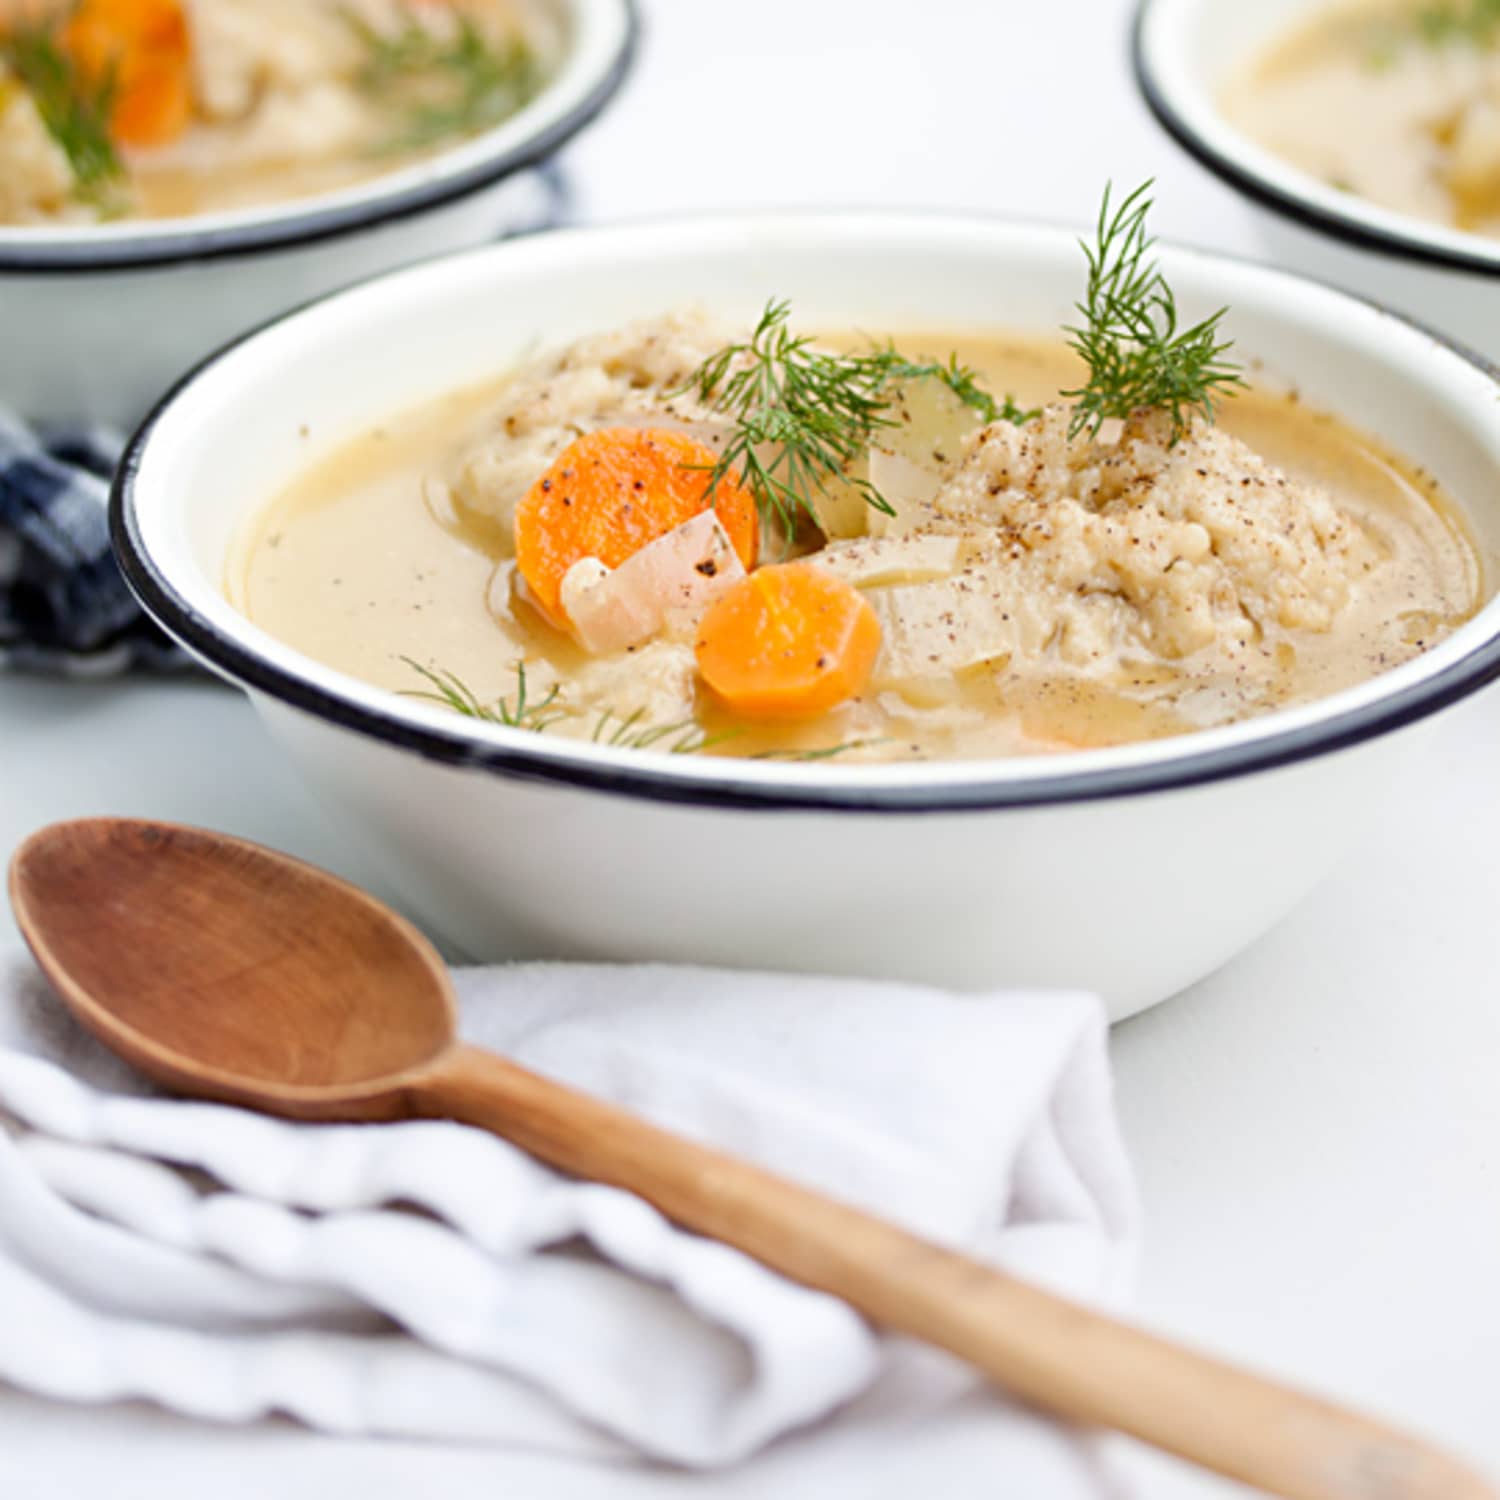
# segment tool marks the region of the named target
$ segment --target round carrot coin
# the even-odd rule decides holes
[[[746,568],[753,567],[759,548],[758,514],[752,495],[732,476],[723,477],[710,492],[709,477],[718,459],[713,449],[676,430],[621,428],[587,433],[569,445],[517,506],[514,527],[517,565],[533,599],[554,621],[561,621],[561,582],[573,564],[591,556],[613,569],[642,548],[712,507]]]
[[[699,671],[710,689],[734,711],[750,718],[793,718],[817,716],[858,695],[871,675],[881,645],[881,628],[872,606],[854,587],[811,563],[796,562],[760,568],[713,602],[700,623],[696,648]]]
[[[114,94],[109,130],[114,139],[127,146],[147,147],[167,144],[181,136],[189,126],[192,112],[191,43],[186,14],[179,0],[81,0],[61,33],[64,47],[80,68],[91,77],[112,80]]]

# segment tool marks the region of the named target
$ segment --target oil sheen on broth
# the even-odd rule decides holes
[[[1221,104],[1230,120],[1274,153],[1326,183],[1400,213],[1489,236],[1500,236],[1500,14],[1462,0],[1436,4],[1431,0],[1347,0],[1314,14],[1314,20],[1289,32],[1230,83]]]
[[[561,703],[575,710],[548,726],[547,733],[606,738],[624,721],[647,728],[682,719],[710,739],[706,754],[816,754],[838,746],[843,761],[1009,756],[1103,746],[1173,735],[1315,698],[1360,681],[1418,653],[1473,613],[1479,592],[1478,562],[1457,515],[1432,484],[1366,436],[1282,393],[1251,391],[1226,404],[1220,422],[1291,480],[1319,485],[1356,523],[1380,565],[1368,568],[1331,629],[1256,631],[1253,672],[1195,666],[1192,652],[1176,660],[1145,652],[1099,669],[1084,652],[1067,661],[1050,640],[1036,661],[990,659],[916,681],[892,681],[878,669],[871,690],[821,718],[787,724],[735,720],[701,687],[680,708],[632,680],[630,654],[615,662],[592,659],[515,596],[509,531],[456,502],[453,478],[461,456],[489,433],[505,381],[460,392],[388,422],[310,469],[265,511],[241,540],[226,583],[231,601],[267,632],[322,663],[383,688],[408,693],[425,687],[410,662],[453,673],[482,701],[515,697],[517,662],[525,662],[534,699],[558,685]],[[1074,358],[1059,343],[1028,338],[906,335],[902,346],[956,352],[996,391],[1013,392],[1022,403],[1043,403],[1077,382]]]

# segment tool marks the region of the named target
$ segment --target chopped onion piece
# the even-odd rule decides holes
[[[642,548],[612,572],[599,559],[587,558],[573,565],[563,579],[561,601],[575,635],[587,651],[599,655],[626,650],[659,633],[673,610],[701,611],[726,588],[746,575],[730,538],[713,511],[705,511]]]
[[[934,468],[927,467],[901,455],[873,447],[869,457],[870,482],[894,511],[894,515],[875,514],[871,518],[871,529],[876,535],[890,537],[903,536],[930,518],[931,507],[943,482],[943,476]]]

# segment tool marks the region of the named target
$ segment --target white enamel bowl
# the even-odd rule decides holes
[[[1398,213],[1339,190],[1283,160],[1238,130],[1218,107],[1225,85],[1280,37],[1328,8],[1329,0],[1259,0],[1253,5],[1220,0],[1139,0],[1133,46],[1136,77],[1147,104],[1177,143],[1246,198],[1254,207],[1254,224],[1269,259],[1275,264],[1335,283],[1409,312],[1493,358],[1500,358],[1500,242]]]
[[[67,227],[0,227],[0,402],[37,421],[94,420],[132,427],[183,372],[231,337],[340,286],[448,250],[477,245],[544,220],[556,187],[534,169],[594,118],[613,96],[628,66],[636,25],[632,0],[547,0],[564,22],[564,57],[547,85],[526,107],[496,129],[441,154],[337,193],[239,211],[181,219]]]
[[[125,573],[150,612],[206,664],[250,693],[273,736],[430,925],[475,957],[549,956],[675,960],[911,978],[969,989],[1008,983],[1097,989],[1119,1018],[1167,997],[1229,959],[1287,913],[1394,794],[1420,743],[1415,724],[1500,673],[1500,603],[1418,661],[1312,706],[1177,740],[1042,759],[877,766],[776,764],[622,751],[478,724],[325,669],[247,622],[220,591],[232,541],[250,516],[307,465],[390,414],[496,372],[529,350],[690,302],[750,318],[770,295],[790,297],[807,327],[1056,329],[1079,291],[1080,253],[1073,233],[985,221],[904,216],[814,215],[686,222],[536,236],[391,275],[306,309],[228,349],[187,379],[138,433],[115,489],[112,522]],[[1412,324],[1350,297],[1268,269],[1174,249],[1162,259],[1189,316],[1226,304],[1241,352],[1426,465],[1469,510],[1490,570],[1500,558],[1500,391],[1492,372]]]

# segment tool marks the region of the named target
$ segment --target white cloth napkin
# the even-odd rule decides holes
[[[681,1232],[629,1194],[559,1177],[500,1140],[458,1125],[304,1126],[157,1096],[70,1024],[35,972],[18,961],[0,971],[0,1378],[39,1394],[86,1403],[140,1397],[195,1417],[239,1423],[278,1411],[326,1432],[485,1442],[594,1457],[721,1469],[878,1391],[887,1422],[974,1387],[956,1368],[878,1337],[838,1302],[785,1282],[734,1251]],[[1053,993],[959,997],[908,986],[644,967],[521,966],[460,973],[464,1034],[537,1069],[1082,1298],[1111,1299],[1128,1276],[1136,1224],[1131,1180],[1112,1115],[1102,1013],[1089,997]],[[1023,1472],[1087,1476],[1067,1494],[1096,1495],[1103,1481],[1082,1442],[986,1394]]]

